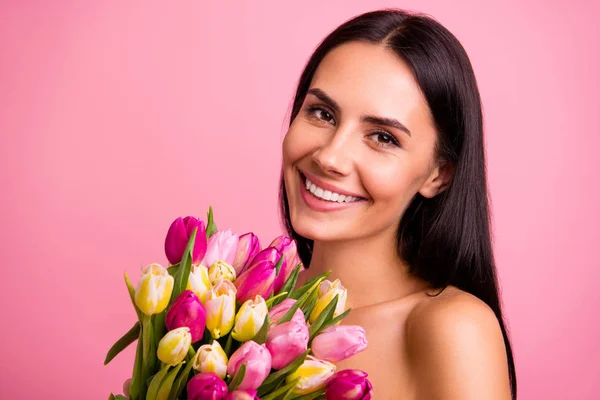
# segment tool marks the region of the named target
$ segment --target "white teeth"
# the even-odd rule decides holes
[[[320,188],[311,182],[307,178],[306,183],[306,189],[316,196],[324,200],[341,203],[346,202],[344,203],[349,203],[357,201],[358,197],[342,195],[331,191]]]

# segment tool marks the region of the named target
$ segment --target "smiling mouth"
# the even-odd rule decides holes
[[[309,180],[303,173],[298,170],[304,189],[313,197],[324,202],[336,204],[348,204],[355,203],[368,200],[361,197],[346,195],[330,191],[319,187],[314,183]]]

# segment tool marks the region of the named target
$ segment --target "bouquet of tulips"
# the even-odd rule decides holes
[[[351,310],[345,310],[346,290],[338,280],[331,282],[326,279],[328,274],[321,275],[296,288],[297,279],[303,268],[297,254],[295,241],[285,236],[278,237],[267,247],[262,250],[258,237],[251,232],[240,236],[228,230],[218,231],[210,208],[207,223],[193,217],[178,218],[170,225],[165,242],[165,250],[169,265],[168,269],[154,263],[142,268],[141,277],[135,288],[125,272],[125,281],[138,318],[133,328],[114,344],[107,354],[105,365],[130,344],[138,340],[132,377],[124,383],[124,396],[111,394],[109,399],[155,400],[180,399],[272,400],[279,399],[371,399],[372,388],[366,373],[358,370],[336,371],[335,363],[365,349],[367,345],[364,330],[359,326],[346,326],[338,324]]]

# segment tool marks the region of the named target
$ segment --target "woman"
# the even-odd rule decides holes
[[[516,399],[516,381],[513,357],[500,306],[490,234],[480,97],[469,58],[456,38],[432,18],[391,9],[367,13],[346,22],[324,39],[308,62],[300,78],[284,143],[280,203],[288,234],[297,240],[300,256],[307,268],[303,281],[331,269],[330,279],[339,278],[348,290],[348,306],[353,310],[344,323],[361,325],[366,329],[369,349],[338,364],[340,368],[358,368],[367,371],[379,399]]]

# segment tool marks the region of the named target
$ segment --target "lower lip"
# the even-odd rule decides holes
[[[306,189],[306,185],[304,180],[302,176],[298,173],[301,195],[306,204],[311,208],[317,211],[336,211],[356,206],[364,202],[366,200],[360,200],[349,203],[344,202],[340,203],[320,199],[316,197],[310,192]]]

